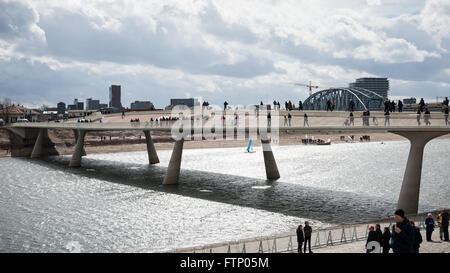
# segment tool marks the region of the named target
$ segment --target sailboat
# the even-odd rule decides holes
[[[248,146],[246,150],[247,153],[255,153],[255,151],[253,151],[252,143],[252,139],[250,139],[249,142]]]

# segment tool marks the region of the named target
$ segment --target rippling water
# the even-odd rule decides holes
[[[385,216],[395,209],[409,150],[409,142],[390,142],[383,145],[379,143],[361,143],[324,146],[291,146],[273,147],[281,177],[277,182],[266,181],[262,152],[244,154],[244,148],[184,150],[180,183],[177,187],[161,185],[172,151],[158,151],[161,164],[149,167],[146,152],[89,155],[83,158],[83,167],[79,169],[68,169],[69,155],[36,160],[16,158],[0,158],[0,251],[5,252],[154,252],[285,232],[306,219],[311,220],[314,227],[357,222]],[[420,202],[420,212],[450,206],[450,140],[436,140],[429,143],[425,150]]]

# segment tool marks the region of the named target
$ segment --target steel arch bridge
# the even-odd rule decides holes
[[[332,88],[324,90],[319,91],[315,93],[305,100],[303,104],[305,110],[327,110],[327,101],[329,100],[336,105],[335,106],[334,110],[344,111],[350,109],[350,102],[353,101],[355,106],[354,105],[354,110],[370,110],[374,111],[381,110],[384,102],[384,98],[380,95],[370,90],[363,88],[355,87],[350,88]]]

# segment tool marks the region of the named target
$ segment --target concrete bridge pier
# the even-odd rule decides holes
[[[391,132],[402,136],[408,139],[411,145],[400,194],[397,207],[403,209],[406,214],[418,214],[419,197],[421,177],[423,156],[424,146],[431,140],[437,137],[448,134],[448,132],[421,132],[391,131]]]
[[[184,139],[176,140],[173,150],[167,171],[166,175],[163,182],[164,185],[169,185],[178,184],[180,171]]]
[[[147,149],[149,161],[149,164],[156,164],[160,162],[153,143],[151,136],[150,131],[144,131],[144,132],[146,139]]]
[[[261,140],[263,151],[264,160],[266,173],[266,176],[268,180],[275,180],[280,178],[280,176],[274,156],[271,148],[270,141],[266,135],[265,136],[261,134]]]
[[[77,133],[78,136],[74,152],[72,156],[72,158],[70,162],[69,167],[81,167],[81,162],[83,150],[85,135],[86,135],[86,131],[84,130],[78,130]]]
[[[44,138],[44,137],[48,135],[47,129],[43,128],[40,129],[31,154],[31,158],[37,158],[41,157],[42,153],[42,149]]]
[[[75,140],[76,142],[78,141],[79,133],[78,131],[80,130],[73,130],[75,136]],[[82,148],[81,156],[85,156],[87,155],[85,151],[84,146]]]

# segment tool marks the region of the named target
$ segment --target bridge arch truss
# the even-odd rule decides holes
[[[305,110],[327,110],[327,101],[329,100],[336,105],[335,106],[334,110],[344,111],[349,110],[350,102],[353,101],[355,106],[353,110],[369,110],[374,111],[381,110],[384,102],[384,98],[380,95],[370,90],[357,87],[352,88],[332,88],[319,91],[315,93],[306,99],[303,104]]]

